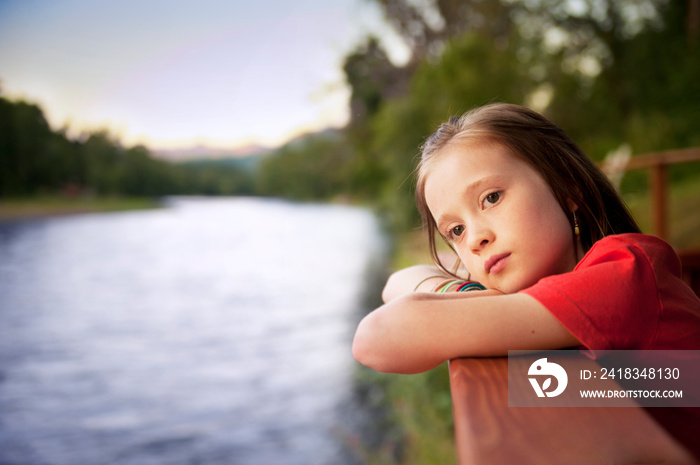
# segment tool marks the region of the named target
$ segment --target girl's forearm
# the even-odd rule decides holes
[[[469,306],[464,304],[472,297],[502,295],[499,291],[490,290],[463,294],[440,294],[416,293],[396,298],[367,315],[358,326],[353,344],[353,355],[361,363],[378,371],[407,374],[423,372],[434,368],[449,359],[452,349],[445,342],[446,330],[452,331],[459,325],[457,320],[437,331],[435,324],[440,320],[445,322],[440,303],[457,299],[460,303],[459,315],[470,311]],[[471,333],[475,328],[470,323],[461,336],[466,340],[473,339]]]
[[[505,355],[509,349],[532,349],[543,350],[564,348],[579,345],[577,339],[540,303],[526,294],[503,295],[498,290],[492,290],[442,294],[416,293],[395,299],[367,315],[359,325],[353,343],[353,354],[358,361],[378,371],[409,374],[429,370],[452,358],[470,356],[488,356]]]

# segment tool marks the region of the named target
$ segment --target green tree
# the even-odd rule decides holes
[[[322,200],[331,198],[341,193],[348,193],[348,180],[347,176],[349,153],[344,137],[336,133],[326,134],[322,133],[288,144],[272,154],[267,155],[260,165],[257,176],[256,191],[262,195],[279,196],[302,200]]]
[[[32,194],[51,182],[51,176],[52,154],[49,148],[53,134],[41,110],[38,106],[24,102],[12,102],[0,97],[0,195],[6,196],[11,195],[15,196]]]

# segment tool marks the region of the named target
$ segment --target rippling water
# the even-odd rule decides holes
[[[354,463],[342,440],[352,427],[343,408],[351,400],[353,364],[349,346],[364,294],[366,271],[382,263],[382,240],[375,218],[365,210],[346,207],[312,206],[257,199],[171,199],[169,208],[153,211],[91,215],[0,224],[0,464],[341,464]]]

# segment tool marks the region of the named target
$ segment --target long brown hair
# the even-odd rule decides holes
[[[421,159],[419,164],[416,192],[416,203],[428,233],[431,257],[439,267],[451,274],[438,259],[436,237],[437,226],[425,200],[425,179],[428,165],[446,146],[476,141],[484,143],[498,143],[506,147],[511,154],[530,164],[543,178],[568,218],[573,228],[573,218],[566,200],[574,202],[578,207],[576,216],[580,229],[580,239],[584,252],[588,251],[596,241],[608,235],[641,231],[618,192],[602,171],[592,162],[561,128],[540,114],[528,108],[513,104],[495,103],[473,109],[460,117],[453,117],[428,138],[421,148]]]

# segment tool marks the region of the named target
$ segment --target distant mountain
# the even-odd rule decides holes
[[[186,162],[202,160],[215,160],[220,159],[243,158],[264,154],[272,150],[270,148],[257,145],[251,145],[233,149],[219,148],[215,148],[204,146],[197,146],[189,148],[179,149],[151,150],[151,152],[155,157],[164,159],[175,162]]]
[[[342,129],[328,128],[317,132],[302,134],[287,142],[283,147],[273,148],[257,145],[253,145],[232,149],[225,149],[199,146],[183,149],[157,150],[150,150],[155,157],[178,163],[194,166],[229,166],[250,172],[254,172],[266,157],[283,148],[295,148],[307,142],[313,138],[335,138],[342,134]]]
[[[343,133],[343,130],[335,128],[328,128],[315,132],[311,132],[302,134],[292,139],[285,144],[286,147],[293,147],[297,146],[306,142],[312,138],[334,138],[338,136]]]
[[[194,162],[201,161],[214,162],[221,159],[226,159],[245,158],[268,154],[282,147],[273,148],[257,145],[252,145],[236,148],[214,148],[202,145],[192,147],[181,149],[165,149],[161,150],[151,149],[150,151],[155,157],[175,162]],[[334,128],[327,128],[320,131],[302,134],[288,141],[283,147],[294,147],[304,143],[311,138],[333,138],[342,133],[342,130]]]

